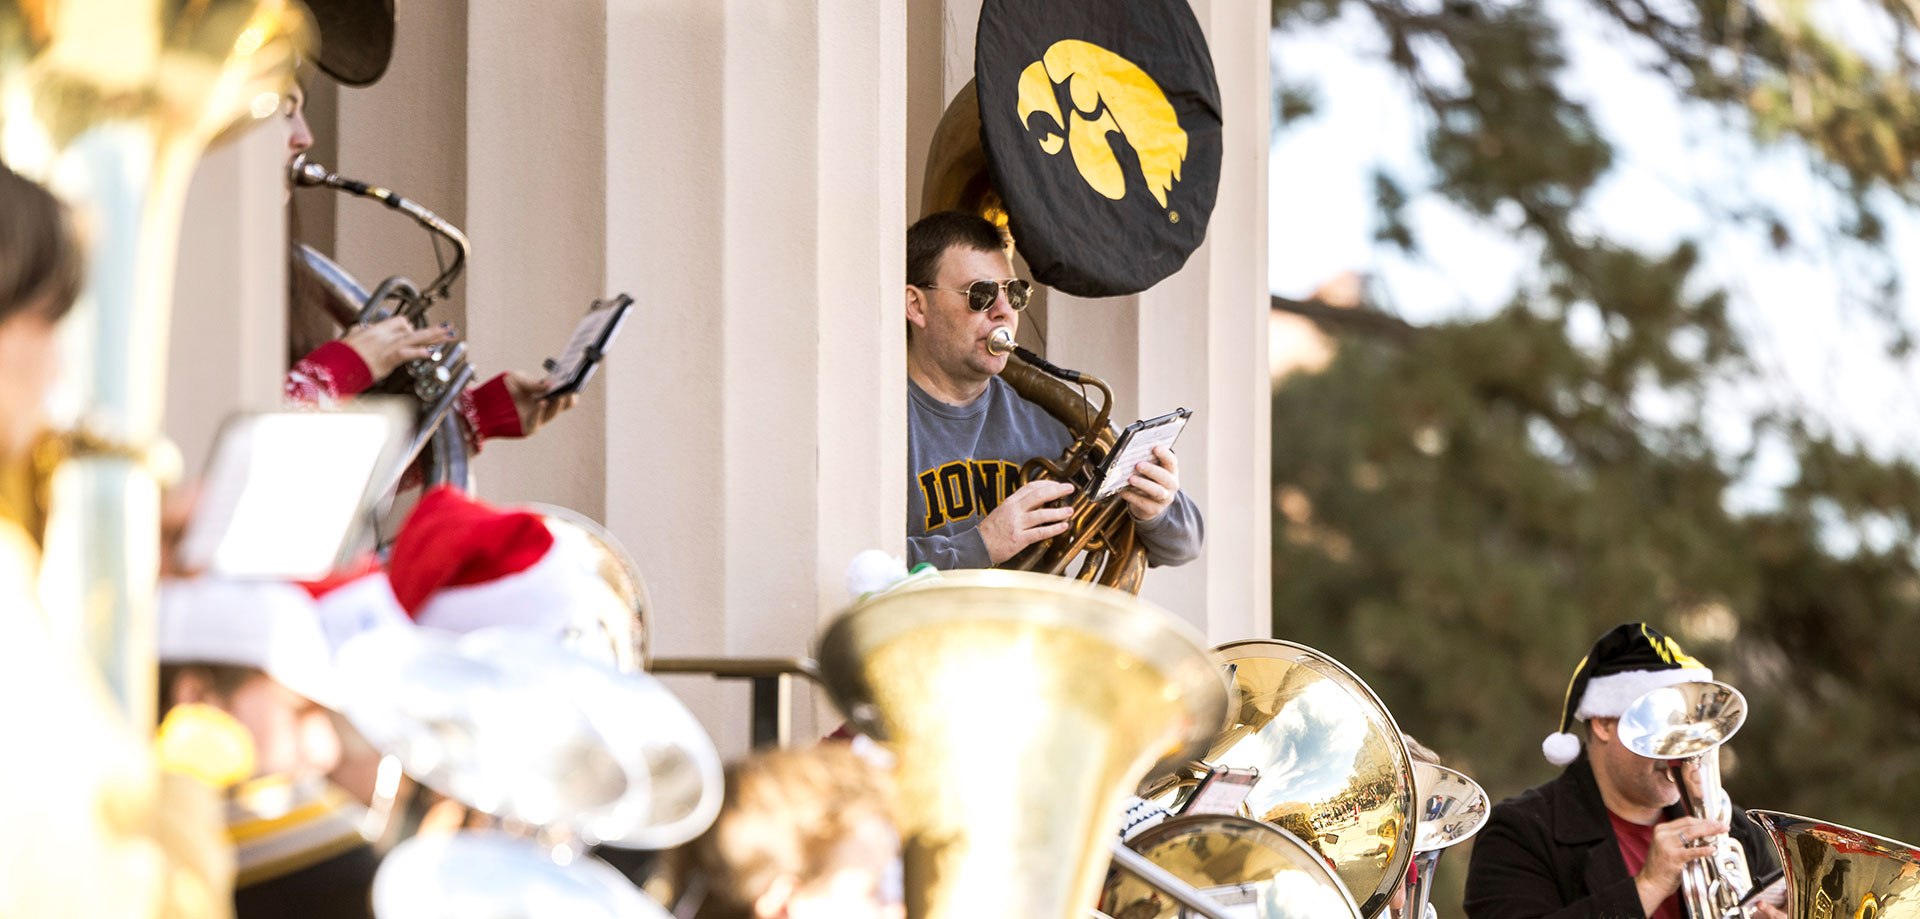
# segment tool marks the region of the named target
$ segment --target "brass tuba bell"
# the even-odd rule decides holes
[[[1790,919],[1913,919],[1920,916],[1920,848],[1843,826],[1779,812],[1748,809],[1747,814],[1765,829],[1780,854],[1788,892],[1787,911]]]
[[[1208,765],[1257,770],[1258,776],[1244,804],[1244,814],[1287,831],[1328,860],[1366,918],[1380,915],[1405,875],[1414,851],[1417,821],[1413,767],[1402,736],[1389,711],[1363,681],[1336,660],[1306,646],[1280,640],[1252,639],[1226,643],[1213,650],[1217,662],[1230,673],[1239,712],[1201,758]],[[1141,794],[1177,811],[1196,782],[1190,775],[1175,774],[1143,786]]]
[[[896,755],[907,914],[910,919],[1082,919],[1099,891],[1124,800],[1155,765],[1185,762],[1221,726],[1229,704],[1222,679],[1191,629],[1160,609],[1119,591],[1026,572],[960,571],[875,596],[851,608],[830,625],[818,644],[823,681],[837,707]]]

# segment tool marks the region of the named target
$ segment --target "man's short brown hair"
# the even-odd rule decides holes
[[[715,822],[703,835],[673,853],[673,875],[682,894],[694,883],[704,885],[705,899],[697,915],[703,919],[740,919],[753,916],[753,903],[782,876],[793,876],[803,885],[823,879],[833,870],[837,846],[856,835],[863,821],[876,818],[893,821],[891,777],[853,752],[847,744],[828,742],[810,748],[760,752],[728,766],[723,807]]]
[[[978,215],[952,210],[937,212],[922,218],[909,227],[906,237],[906,283],[917,288],[935,285],[941,257],[950,248],[961,246],[983,252],[999,252],[1003,250],[1003,239],[994,224]]]
[[[82,258],[63,205],[43,188],[0,165],[0,323],[32,308],[49,321],[57,321],[66,314],[79,294],[83,276]]]

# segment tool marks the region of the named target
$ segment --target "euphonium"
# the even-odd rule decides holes
[[[1489,801],[1483,789],[1463,773],[1427,762],[1417,762],[1413,765],[1416,791],[1417,819],[1413,859],[1414,879],[1405,899],[1406,905],[1398,915],[1407,919],[1424,919],[1440,857],[1446,849],[1468,839],[1483,826],[1489,815]]]
[[[1228,701],[1223,682],[1191,628],[1158,608],[1119,591],[1031,573],[988,570],[957,572],[873,596],[844,613],[823,634],[817,651],[825,686],[838,708],[896,755],[908,919],[1083,919],[1100,888],[1125,797],[1156,763],[1184,763],[1224,720]]]
[[[0,4],[0,157],[16,172],[44,183],[71,204],[90,238],[87,278],[79,302],[65,323],[65,387],[78,411],[55,422],[70,425],[72,451],[52,474],[41,592],[51,622],[88,653],[134,724],[153,724],[156,686],[153,630],[159,562],[160,484],[153,462],[160,435],[178,231],[189,183],[202,151],[236,124],[274,114],[311,26],[304,9],[289,0],[46,0]]]
[[[1719,780],[1718,749],[1739,730],[1747,715],[1744,697],[1730,685],[1711,681],[1679,683],[1648,692],[1631,704],[1618,722],[1620,743],[1639,756],[1667,761],[1687,814],[1725,824],[1731,821],[1732,805]],[[1688,861],[1682,872],[1681,895],[1692,919],[1746,919],[1750,912],[1740,902],[1753,885],[1743,845],[1729,834],[1695,842],[1716,847],[1713,857]]]
[[[1788,894],[1787,913],[1790,919],[1911,919],[1920,916],[1920,848],[1843,826],[1778,812],[1750,810],[1746,813],[1768,832],[1781,857]]]
[[[1029,546],[1001,566],[1062,576],[1082,552],[1086,556],[1075,578],[1138,593],[1147,565],[1146,548],[1136,537],[1133,519],[1123,499],[1117,494],[1099,500],[1092,497],[1091,471],[1107,458],[1118,436],[1109,423],[1113,394],[1108,384],[1092,375],[1057,367],[1014,343],[1011,333],[1003,327],[995,331],[987,346],[992,354],[1012,353],[1019,361],[1010,362],[1000,376],[1024,398],[1041,406],[1066,426],[1074,438],[1058,459],[1032,458],[1021,466],[1022,481],[1049,480],[1071,482],[1078,489],[1070,502],[1075,512],[1068,532]],[[1093,410],[1089,401],[1061,381],[1095,387],[1103,395],[1099,410]]]
[[[369,324],[404,315],[416,329],[427,326],[427,309],[447,296],[464,269],[471,247],[462,231],[427,208],[384,187],[341,176],[299,154],[288,164],[288,179],[295,187],[322,187],[379,202],[412,218],[418,225],[452,245],[452,258],[424,288],[402,277],[389,277],[370,292],[336,263],[304,244],[295,244],[292,267],[298,291],[316,291],[318,304],[303,303],[307,298],[296,296],[296,306],[324,312],[323,320],[342,327]],[[388,393],[411,393],[421,405],[415,437],[400,468],[404,469],[424,454],[423,480],[426,485],[449,484],[472,489],[466,433],[452,409],[475,375],[467,361],[465,342],[456,342],[408,364],[379,385]]]

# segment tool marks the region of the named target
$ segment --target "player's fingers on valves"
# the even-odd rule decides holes
[[[1681,854],[1686,858],[1699,858],[1711,853],[1713,848],[1704,844],[1711,837],[1725,832],[1727,828],[1723,824],[1695,817],[1687,817],[1664,824],[1657,830],[1656,837],[1670,840],[1675,847],[1683,850]]]
[[[1060,521],[1060,522],[1037,524],[1028,531],[1034,541],[1052,538],[1066,532],[1071,525],[1070,521]]]
[[[1049,525],[1060,522],[1070,520],[1073,515],[1073,509],[1069,507],[1047,507],[1043,506],[1030,511],[1027,516],[1030,525]]]
[[[1068,483],[1049,481],[1035,481],[1022,486],[1009,497],[1008,502],[1018,508],[1031,508],[1064,497],[1072,492],[1072,486]]]
[[[422,329],[405,332],[408,344],[428,346],[454,338],[456,334],[449,323],[438,326],[432,326]]]

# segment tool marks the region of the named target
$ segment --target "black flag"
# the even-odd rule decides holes
[[[1208,46],[1186,0],[985,0],[977,33],[976,70],[982,137],[994,183],[1008,213],[1011,234],[1038,281],[1079,297],[1115,296],[1143,290],[1178,270],[1202,240],[1216,198],[1221,160],[1220,97]]]

